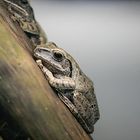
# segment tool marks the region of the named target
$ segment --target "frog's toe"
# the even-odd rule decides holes
[[[41,68],[43,68],[43,65],[41,60],[36,60],[37,65]]]

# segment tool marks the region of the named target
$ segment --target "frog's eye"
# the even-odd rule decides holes
[[[21,3],[24,4],[28,4],[28,1],[26,0],[21,0]]]
[[[53,58],[57,61],[62,61],[63,59],[63,54],[61,52],[55,51],[53,53]]]

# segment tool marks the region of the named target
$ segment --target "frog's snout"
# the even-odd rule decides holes
[[[47,59],[47,58],[50,54],[50,50],[46,48],[40,47],[36,47],[34,50],[34,56],[37,58]]]
[[[41,50],[40,48],[35,48],[34,51],[34,56],[37,58],[40,56]]]
[[[34,53],[36,54],[37,53],[41,53],[41,48],[37,47],[36,49],[35,47]]]

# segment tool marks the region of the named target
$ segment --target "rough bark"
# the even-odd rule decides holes
[[[19,126],[31,136],[35,140],[90,140],[90,138],[81,127],[69,111],[52,90],[48,84],[42,73],[34,61],[31,54],[32,52],[32,48],[30,43],[28,39],[16,23],[13,23],[10,19],[7,12],[4,7],[2,1],[0,4],[0,101],[1,113],[3,109],[13,122]]]

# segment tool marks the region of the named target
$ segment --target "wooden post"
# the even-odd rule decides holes
[[[91,139],[80,126],[64,104],[60,100],[57,96],[52,90],[48,84],[42,73],[34,61],[31,55],[32,48],[28,39],[16,23],[13,23],[4,7],[3,2],[0,2],[0,105],[4,111],[8,113],[13,120],[35,140],[89,140]]]

